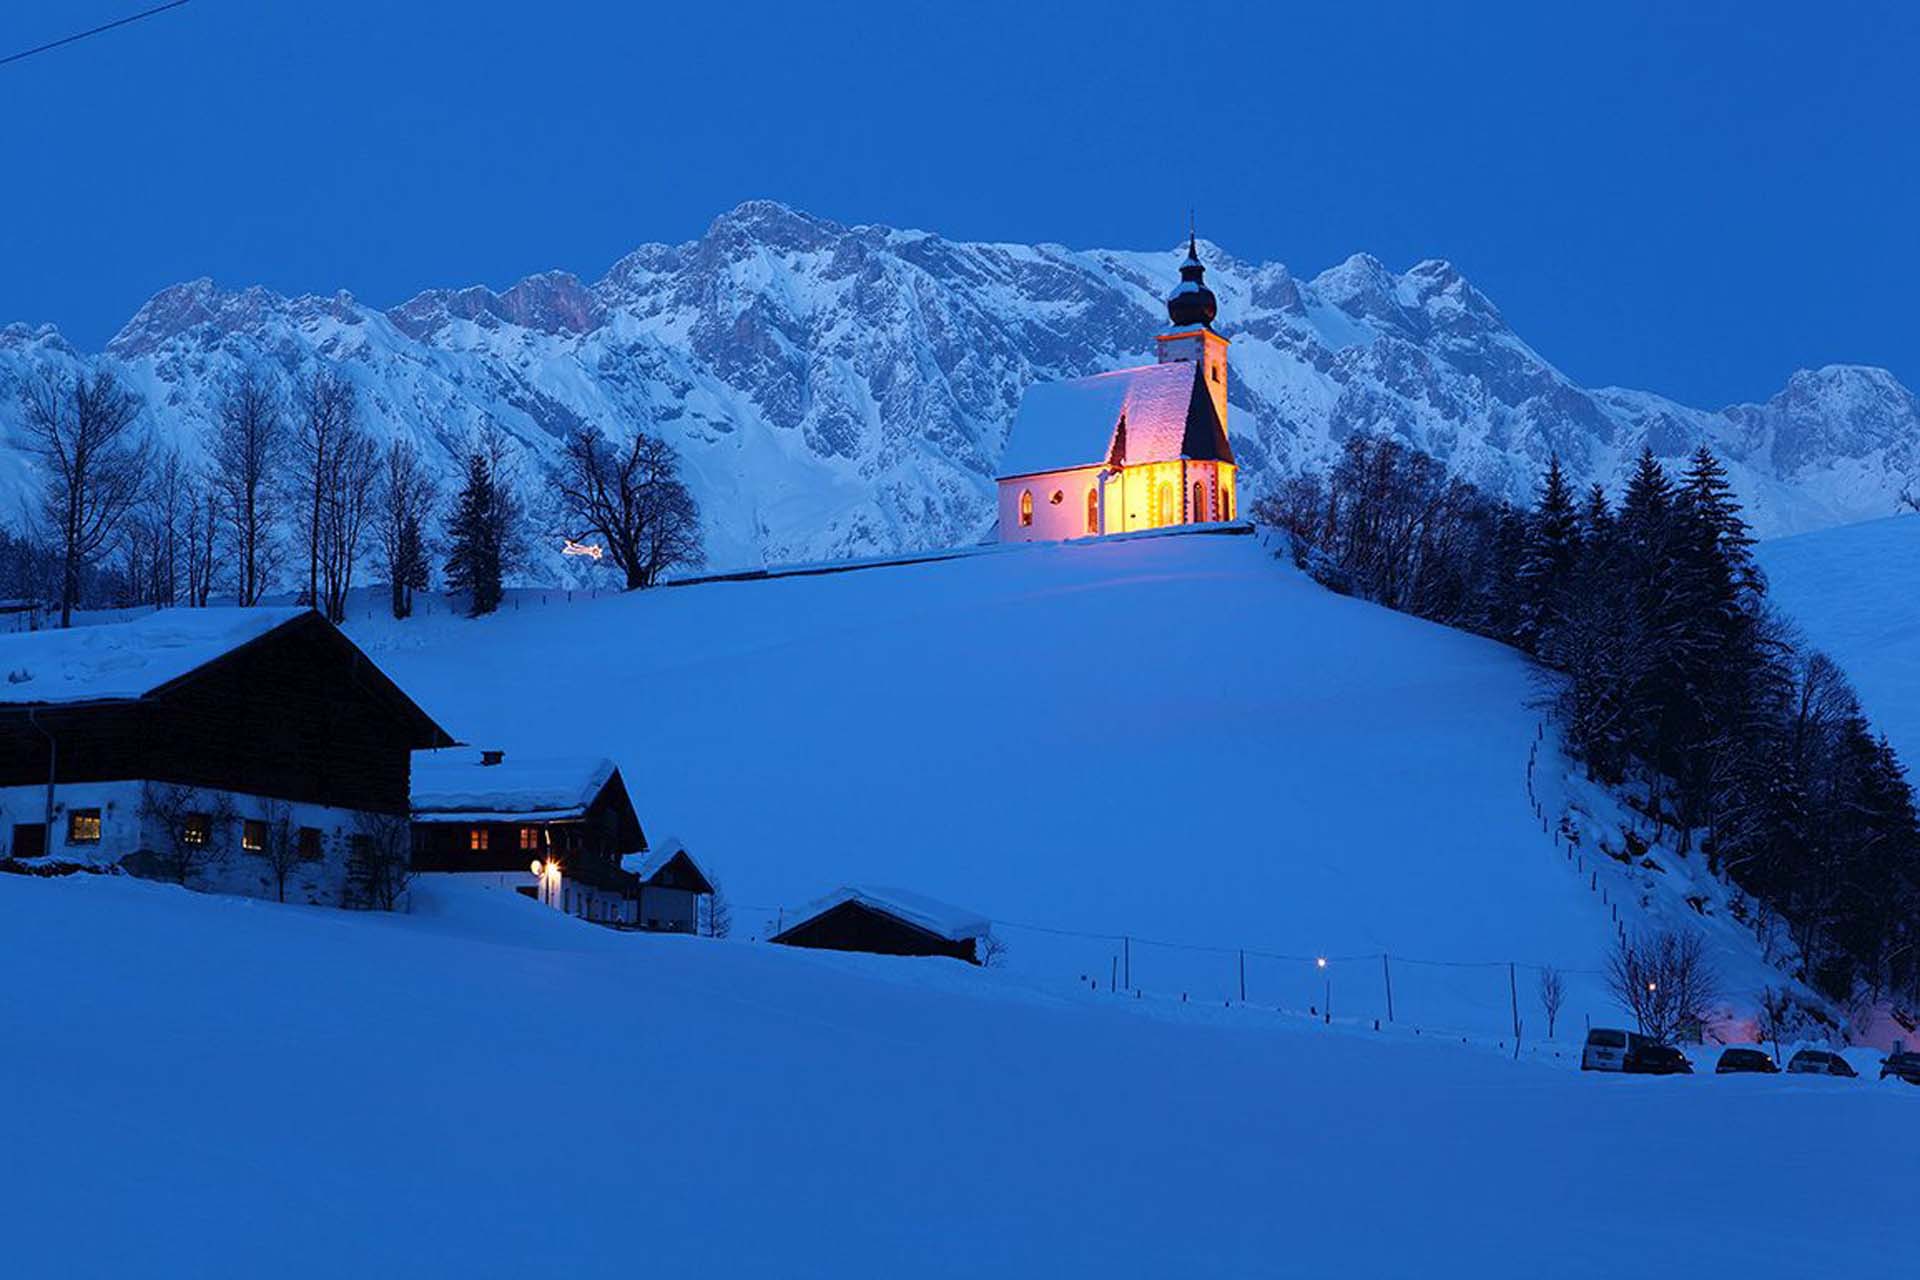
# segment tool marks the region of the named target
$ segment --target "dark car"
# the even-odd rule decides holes
[[[1624,1070],[1631,1073],[1656,1074],[1692,1074],[1691,1061],[1678,1049],[1671,1045],[1643,1039],[1629,1049]]]
[[[1715,1074],[1752,1073],[1776,1074],[1779,1069],[1770,1056],[1760,1049],[1744,1047],[1730,1047],[1725,1050],[1716,1062]]]
[[[1920,1052],[1899,1052],[1891,1055],[1883,1061],[1878,1078],[1884,1079],[1891,1075],[1910,1084],[1920,1085]]]
[[[1789,1061],[1786,1070],[1794,1074],[1819,1074],[1849,1078],[1857,1077],[1857,1073],[1845,1059],[1836,1053],[1813,1049],[1800,1049]]]

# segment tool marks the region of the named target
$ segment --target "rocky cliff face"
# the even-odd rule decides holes
[[[366,419],[379,437],[411,437],[453,477],[455,454],[485,422],[499,423],[518,445],[521,476],[545,547],[544,475],[567,431],[588,422],[619,436],[643,427],[678,445],[704,512],[716,565],[837,557],[978,540],[992,529],[991,476],[1021,391],[1030,383],[1146,361],[1181,255],[952,242],[928,233],[839,225],[763,201],[726,213],[696,242],[640,247],[592,285],[555,270],[505,289],[433,290],[384,312],[342,294],[293,298],[195,280],[155,295],[98,356],[75,351],[50,329],[0,328],[0,439],[19,445],[15,386],[39,371],[111,362],[146,395],[148,428],[195,456],[225,380],[249,363],[288,380],[320,361],[336,363],[360,386]],[[1884,516],[1920,477],[1920,404],[1884,370],[1839,366],[1800,373],[1767,403],[1703,412],[1642,392],[1574,386],[1509,328],[1494,305],[1446,262],[1425,261],[1398,275],[1364,254],[1306,281],[1277,264],[1249,264],[1202,243],[1223,331],[1233,339],[1232,430],[1249,495],[1276,476],[1327,461],[1353,432],[1392,432],[1494,490],[1525,500],[1548,456],[1557,452],[1579,478],[1612,481],[1643,441],[1673,459],[1705,441],[1723,454],[1764,535]],[[30,464],[16,446],[0,457],[0,510],[23,510],[31,488]]]

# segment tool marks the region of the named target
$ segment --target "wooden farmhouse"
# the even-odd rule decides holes
[[[1066,381],[1035,384],[1027,389],[1011,427],[998,471],[999,537],[1004,542],[1074,539],[1189,524],[1235,520],[1237,513],[1237,469],[1228,433],[1228,340],[1212,328],[1218,301],[1206,284],[1195,241],[1191,240],[1180,283],[1166,303],[1171,328],[1155,336],[1156,363]]]
[[[604,757],[510,758],[504,751],[463,748],[420,753],[415,759],[412,808],[414,869],[486,877],[575,916],[610,925],[641,925],[641,878],[622,866],[623,857],[648,851],[646,838],[618,768]]]
[[[406,862],[411,753],[450,743],[447,733],[336,628],[310,609],[165,609],[137,621],[0,636],[0,829],[10,859],[34,864],[110,866],[203,889],[312,903],[388,906]]]
[[[981,965],[987,959],[984,949],[991,934],[991,922],[969,911],[903,890],[870,886],[845,886],[806,908],[799,920],[776,933],[769,941],[785,945],[901,956],[946,956]]]

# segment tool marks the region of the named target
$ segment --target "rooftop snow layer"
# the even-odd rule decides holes
[[[416,813],[432,814],[450,820],[483,820],[496,816],[555,818],[580,815],[612,776],[615,766],[607,758],[575,757],[516,758],[509,754],[498,764],[484,765],[480,751],[468,747],[415,752],[412,767],[412,807]]]
[[[647,851],[626,855],[622,861],[623,869],[637,875],[644,881],[649,881],[663,869],[666,864],[679,854],[685,853],[698,870],[698,863],[687,850],[685,843],[677,837],[668,836],[656,841]]]
[[[1116,427],[1124,413],[1126,421],[1125,461],[1131,464],[1180,458],[1196,367],[1189,362],[1172,362],[1116,371],[1068,381],[1035,384],[1027,389],[1015,418],[999,468],[1000,476],[1014,476],[1102,463],[1108,460]]]
[[[859,885],[844,886],[805,908],[802,919],[812,919],[848,902],[857,902],[896,917],[949,941],[957,942],[985,936],[991,931],[991,922],[974,912],[909,891],[889,887]]]
[[[56,630],[0,635],[0,669],[7,676],[0,688],[0,704],[55,703],[139,698],[310,611],[299,608],[164,609],[134,620]]]

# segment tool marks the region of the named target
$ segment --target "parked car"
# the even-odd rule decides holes
[[[1628,1072],[1650,1074],[1692,1074],[1691,1060],[1678,1048],[1638,1036],[1639,1044],[1629,1051],[1625,1068]]]
[[[1879,1079],[1884,1079],[1891,1075],[1910,1084],[1920,1085],[1920,1052],[1900,1052],[1891,1055],[1883,1060],[1879,1075]]]
[[[1716,1063],[1715,1074],[1753,1073],[1778,1074],[1779,1068],[1767,1053],[1757,1048],[1735,1046],[1725,1049]]]
[[[1588,1070],[1626,1072],[1629,1054],[1642,1038],[1620,1029],[1604,1028],[1592,1028],[1588,1032],[1582,1054],[1581,1069]]]
[[[1790,1059],[1786,1069],[1789,1074],[1820,1074],[1850,1078],[1856,1077],[1857,1073],[1847,1061],[1837,1053],[1815,1049],[1801,1049]]]

